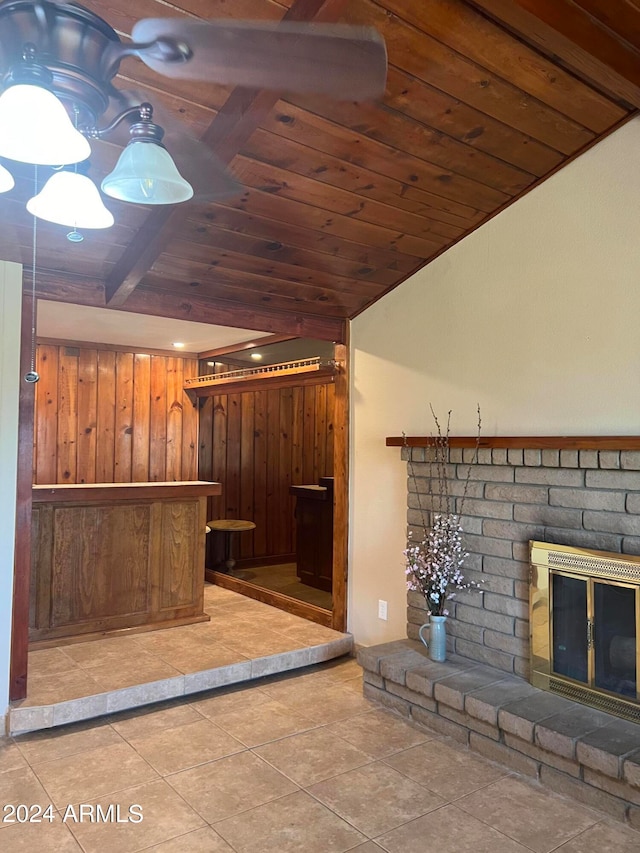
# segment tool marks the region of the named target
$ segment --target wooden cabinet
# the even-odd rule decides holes
[[[208,620],[203,610],[204,560],[207,495],[219,493],[218,483],[160,483],[36,486],[33,491],[33,546],[30,622],[30,640],[34,641],[135,628],[152,628]]]
[[[319,485],[290,486],[290,493],[296,497],[295,517],[296,521],[296,552],[297,574],[302,583],[328,592],[332,592],[333,562],[333,477],[321,478]]]

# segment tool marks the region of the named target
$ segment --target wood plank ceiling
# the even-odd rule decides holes
[[[635,0],[296,0],[177,0],[173,5],[155,0],[87,0],[86,5],[126,36],[137,18],[177,15],[279,19],[286,15],[311,20],[338,20],[375,26],[386,40],[390,64],[385,98],[372,104],[290,94],[286,96],[161,77],[133,58],[123,61],[117,86],[136,89],[216,150],[243,186],[238,196],[216,204],[189,203],[161,211],[107,201],[117,220],[112,230],[88,233],[83,243],[72,245],[65,240],[66,228],[39,222],[37,291],[45,297],[288,334],[343,340],[345,322],[633,115],[640,104],[640,3]],[[23,206],[32,185],[25,182],[0,199],[0,257],[31,264],[31,222]],[[98,181],[112,168],[120,150],[114,143],[93,143],[92,176]]]

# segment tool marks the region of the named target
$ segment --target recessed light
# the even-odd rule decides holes
[[[173,342],[172,346],[173,345],[176,348],[184,348],[185,344],[182,342]]]
[[[263,356],[260,353],[256,352],[252,352],[251,354],[251,358],[255,360],[261,360]]]
[[[207,362],[207,366],[215,366],[217,362],[209,361]]]

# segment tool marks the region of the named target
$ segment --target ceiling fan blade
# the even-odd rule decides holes
[[[125,90],[112,87],[110,93],[113,105],[117,112],[134,107],[149,101],[153,107],[153,121],[161,126],[164,131],[162,142],[172,157],[181,175],[190,183],[194,190],[193,201],[202,202],[221,200],[238,194],[242,191],[242,187],[232,176],[210,147],[187,131],[181,123],[149,94],[134,90]],[[128,133],[124,126],[122,131],[117,132],[117,141],[125,146],[129,140]]]
[[[153,45],[138,49],[137,54],[150,68],[163,75],[275,90],[325,94],[348,100],[366,100],[383,95],[386,80],[387,60],[384,40],[374,28],[347,25],[283,22],[276,24],[265,22],[206,21],[194,19],[167,19],[144,19],[136,23],[132,31],[132,40],[139,45]]]
[[[190,183],[194,190],[193,201],[204,202],[221,200],[241,193],[243,188],[231,175],[213,151],[204,143],[188,134],[171,128],[164,134],[163,143],[172,156],[181,175]]]

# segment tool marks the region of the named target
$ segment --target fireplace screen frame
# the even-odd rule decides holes
[[[640,556],[624,555],[530,540],[530,584],[529,607],[530,629],[530,681],[535,686],[636,722],[640,722]],[[595,685],[595,645],[592,638],[598,629],[594,621],[593,585],[597,582],[635,590],[635,671],[636,694],[634,698],[611,692]],[[553,652],[553,601],[552,588],[554,574],[586,581],[587,600],[585,626],[587,634],[588,675],[586,683],[554,671]]]

